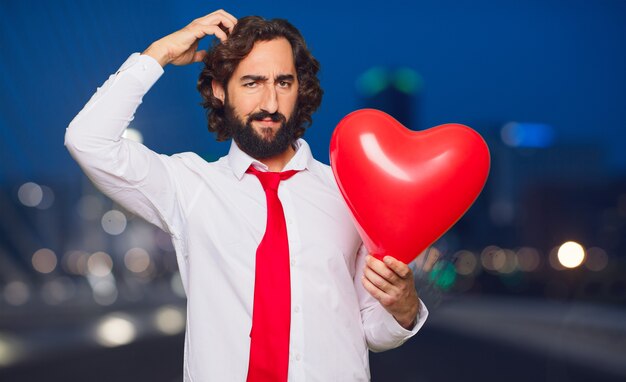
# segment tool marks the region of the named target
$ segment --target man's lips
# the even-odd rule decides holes
[[[272,126],[280,123],[280,121],[274,121],[270,118],[265,118],[261,120],[255,120],[255,122],[258,122],[265,126]]]

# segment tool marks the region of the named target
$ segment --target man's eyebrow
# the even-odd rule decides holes
[[[267,79],[267,77],[259,75],[245,75],[240,78],[240,82],[251,81],[266,81]]]
[[[284,81],[293,81],[295,77],[293,76],[295,75],[287,74],[284,74],[277,76],[276,79],[277,82]]]
[[[240,82],[253,81],[259,81],[263,82],[268,80],[269,79],[265,76],[259,75],[245,75],[240,78]],[[283,81],[293,81],[295,78],[295,76],[291,74],[281,74],[276,77],[276,81],[278,82]]]

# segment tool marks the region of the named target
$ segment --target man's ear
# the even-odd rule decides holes
[[[216,80],[212,80],[212,87],[213,95],[224,103],[225,95],[225,90],[222,84]]]

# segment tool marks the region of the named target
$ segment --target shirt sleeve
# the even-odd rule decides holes
[[[416,318],[416,323],[412,330],[408,330],[402,327],[395,319],[365,288],[362,284],[361,279],[363,275],[368,253],[364,245],[361,245],[357,254],[356,263],[356,271],[354,281],[355,287],[359,300],[361,311],[361,315],[366,339],[369,349],[374,352],[380,352],[395,348],[401,345],[417,333],[424,324],[428,315],[428,311],[421,299],[419,301],[420,305],[419,312]]]
[[[105,194],[128,210],[169,233],[176,234],[182,221],[182,215],[173,178],[172,158],[155,153],[140,143],[121,137],[133,118],[136,110],[141,103],[143,97],[163,73],[163,68],[150,56],[133,53],[117,72],[109,77],[67,127],[65,135],[65,145],[90,180]]]

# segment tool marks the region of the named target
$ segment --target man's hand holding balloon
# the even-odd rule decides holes
[[[393,315],[400,325],[406,329],[411,330],[415,324],[415,319],[419,311],[419,300],[415,287],[413,273],[407,265],[400,261],[390,256],[385,256],[382,262],[373,256],[368,255],[366,261],[362,282],[365,288],[389,313]]]

